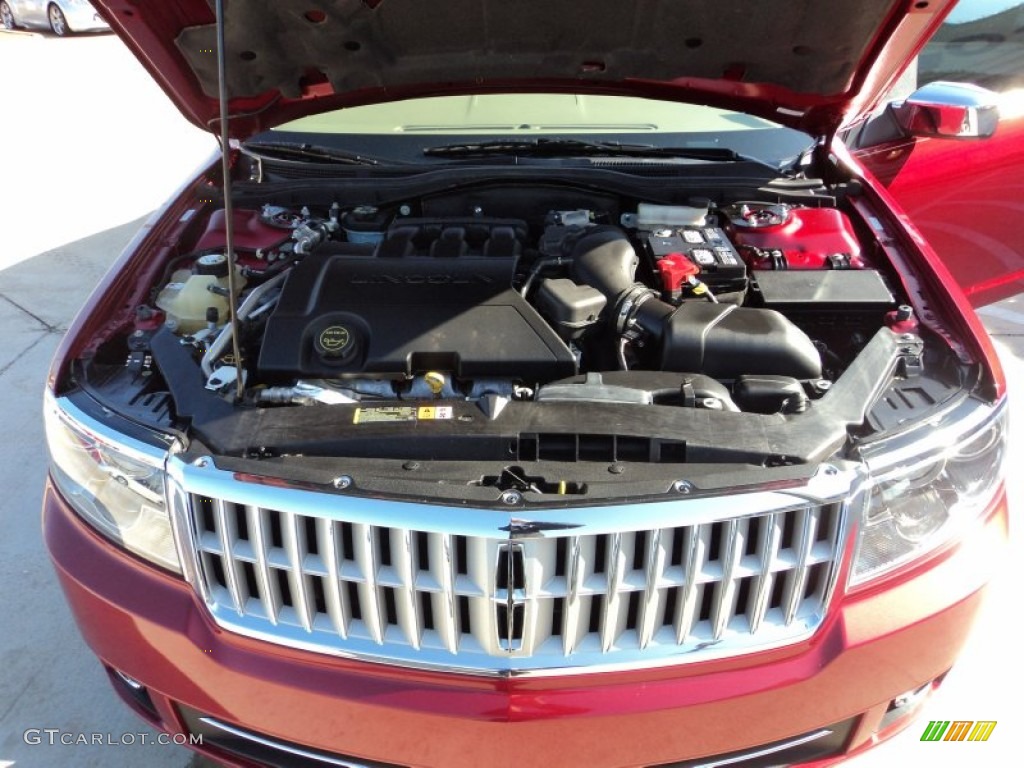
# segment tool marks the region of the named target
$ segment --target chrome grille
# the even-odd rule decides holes
[[[688,523],[664,526],[665,504],[561,510],[561,517],[598,518],[597,523],[563,524],[544,534],[517,535],[515,518],[498,511],[462,510],[446,531],[444,507],[398,504],[431,521],[414,527],[389,524],[389,503],[296,491],[321,503],[323,511],[265,506],[195,493],[180,495],[195,548],[196,581],[217,621],[227,628],[280,643],[346,655],[425,666],[442,665],[474,671],[513,672],[623,663],[688,661],[776,646],[808,636],[823,618],[844,536],[844,506],[837,501],[806,501],[779,508],[780,493],[673,502],[674,518]],[[656,526],[607,531],[609,520],[642,520],[644,511],[655,511]],[[690,521],[689,510],[721,513],[723,506],[740,507],[734,517]],[[486,520],[485,532],[461,533],[467,519]],[[771,498],[777,508],[761,513],[745,510]],[[278,502],[290,493],[276,488]]]

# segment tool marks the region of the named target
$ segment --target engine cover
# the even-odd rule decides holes
[[[459,378],[490,377],[510,378],[526,382],[544,382],[576,374],[576,361],[567,346],[531,306],[511,287],[516,263],[515,256],[465,254],[465,249],[451,248],[452,256],[391,255],[384,242],[373,255],[347,244],[328,244],[304,259],[290,273],[277,306],[269,319],[259,358],[260,373],[271,381],[308,377],[334,378],[355,374],[370,374],[396,378],[432,370],[447,372]]]

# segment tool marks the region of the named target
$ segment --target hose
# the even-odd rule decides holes
[[[616,331],[621,334],[636,326],[656,338],[662,338],[666,318],[677,308],[663,301],[648,287],[636,282],[635,275],[639,260],[634,249],[621,230],[614,227],[596,227],[578,241],[572,255],[573,275],[576,282],[588,285],[603,293],[608,299],[608,308],[614,321]]]
[[[222,355],[227,347],[232,341],[232,325],[229,323],[223,327],[204,355],[201,361],[201,367],[204,374],[207,378],[212,375],[214,362]],[[253,289],[239,306],[237,312],[239,322],[249,317],[264,295],[279,284],[287,276],[288,272],[282,272]]]
[[[538,260],[530,271],[520,291],[520,295],[525,299],[534,281],[544,269],[554,266],[570,265],[573,260],[563,257],[546,257]]]

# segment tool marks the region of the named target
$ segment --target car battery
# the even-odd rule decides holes
[[[643,238],[655,272],[659,272],[658,262],[670,256],[683,255],[700,269],[698,277],[715,295],[742,292],[747,288],[747,269],[744,262],[722,229],[714,226],[684,226],[676,228],[664,228],[645,233]]]

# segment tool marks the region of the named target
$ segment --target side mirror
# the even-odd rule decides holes
[[[938,81],[928,84],[917,90],[901,103],[893,105],[892,110],[898,124],[906,135],[922,137],[972,139],[988,138],[994,134],[999,121],[998,96],[989,90],[969,84]]]

